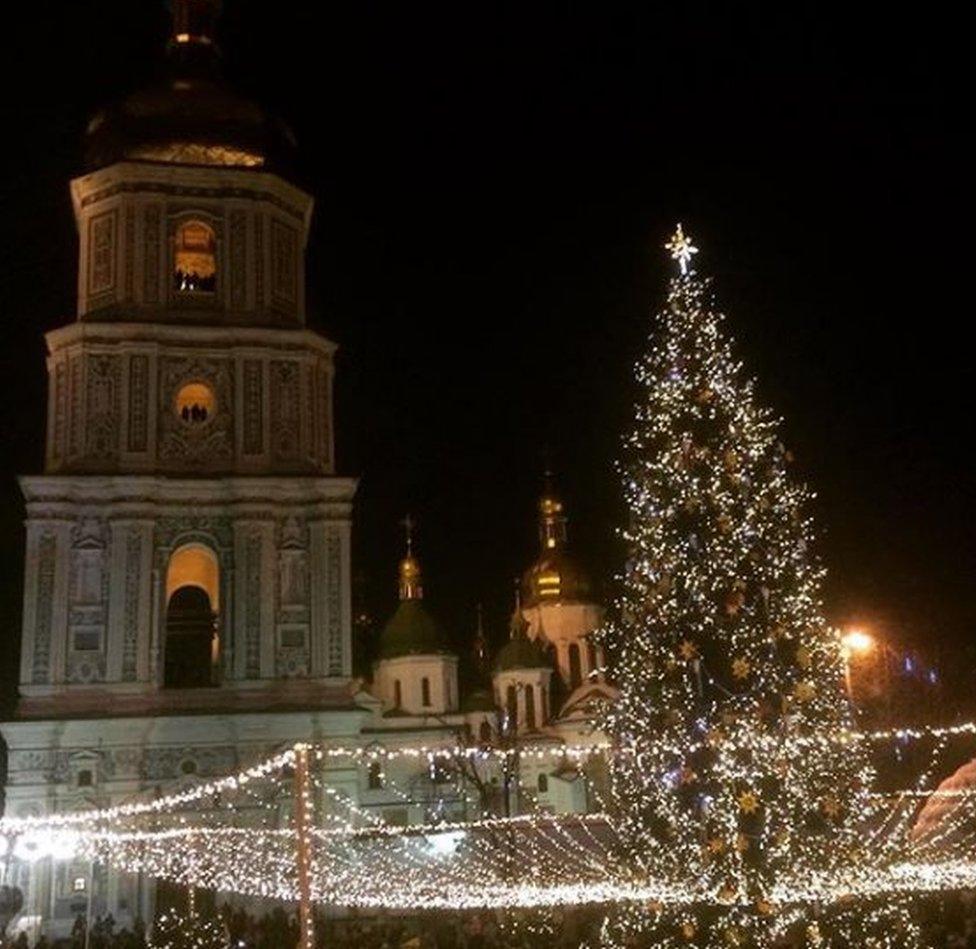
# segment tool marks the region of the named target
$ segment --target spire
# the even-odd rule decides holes
[[[476,668],[480,672],[488,666],[488,646],[483,627],[483,615],[482,604],[478,603],[476,609],[477,620],[476,621],[476,631],[473,644],[473,650]]]
[[[423,595],[421,570],[419,562],[413,554],[413,532],[415,524],[409,513],[400,524],[404,527],[406,538],[406,555],[399,563],[399,596],[401,600],[417,600],[422,599]]]
[[[215,45],[215,27],[220,7],[220,0],[173,0],[173,25],[170,43],[177,46],[197,45],[209,47]]]
[[[544,490],[539,502],[539,533],[541,546],[544,552],[558,549],[565,545],[566,539],[566,518],[563,512],[563,505],[554,488],[552,471],[547,468],[544,475]]]
[[[523,615],[521,603],[521,587],[520,580],[516,578],[514,587],[515,591],[515,600],[513,612],[510,623],[510,639],[515,639],[526,636],[526,631],[528,624]]]

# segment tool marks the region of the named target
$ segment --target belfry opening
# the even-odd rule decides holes
[[[167,688],[198,688],[216,685],[220,658],[219,619],[219,564],[213,551],[201,544],[187,544],[173,552],[168,566],[166,581],[166,612],[163,685]]]

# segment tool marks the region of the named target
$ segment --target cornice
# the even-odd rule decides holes
[[[210,346],[221,350],[246,354],[263,350],[313,349],[331,358],[338,348],[336,344],[314,331],[304,328],[299,329],[216,325],[200,326],[151,322],[106,322],[79,320],[50,331],[45,336],[50,353],[78,343],[99,343],[117,346],[157,346],[197,348],[201,346]]]

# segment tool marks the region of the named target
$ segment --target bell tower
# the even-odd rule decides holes
[[[28,513],[20,715],[32,718],[81,711],[113,692],[117,709],[165,710],[182,703],[266,702],[265,691],[285,686],[314,698],[314,688],[338,686],[351,676],[349,541],[354,481],[335,476],[332,406],[334,344],[305,327],[305,249],[313,202],[294,180],[294,138],[282,122],[233,92],[220,77],[215,0],[177,0],[162,80],[95,114],[85,135],[86,172],[70,183],[79,242],[77,319],[47,335],[49,396],[45,473],[21,479]]]

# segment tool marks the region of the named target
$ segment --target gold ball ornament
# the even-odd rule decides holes
[[[690,940],[694,938],[697,932],[697,928],[694,922],[686,919],[681,926],[681,933],[684,938]]]
[[[733,677],[738,680],[744,680],[749,676],[751,668],[749,662],[744,658],[740,657],[732,661],[731,669]]]
[[[713,837],[708,842],[708,848],[709,852],[715,855],[723,853],[726,845],[724,839],[720,837]]]
[[[774,910],[773,904],[768,900],[760,896],[756,901],[755,905],[757,910],[761,915],[768,916],[773,914]]]
[[[810,651],[806,647],[802,646],[796,650],[796,662],[799,667],[804,670],[809,669],[812,663],[812,657]]]

